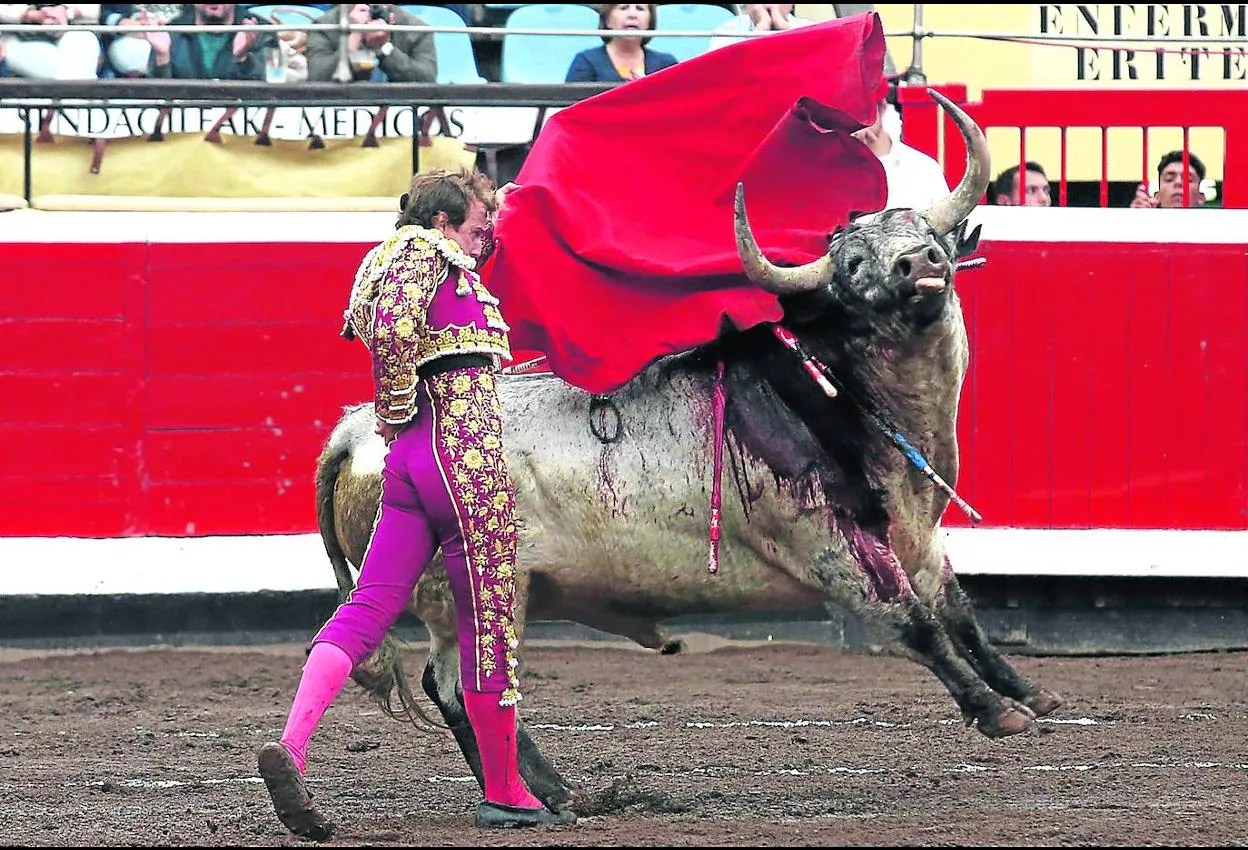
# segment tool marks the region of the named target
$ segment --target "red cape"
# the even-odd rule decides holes
[[[886,45],[878,15],[869,13],[750,39],[694,58],[563,109],[546,123],[524,164],[497,227],[498,247],[484,272],[511,328],[515,351],[546,353],[550,368],[568,382],[591,392],[611,392],[658,358],[714,340],[726,319],[740,329],[782,318],[777,299],[746,281],[735,245],[732,207],[736,183],[743,180],[749,218],[760,246],[773,262],[807,262],[826,252],[827,235],[855,212],[882,209],[886,194],[885,174],[876,157],[849,133],[873,122]]]

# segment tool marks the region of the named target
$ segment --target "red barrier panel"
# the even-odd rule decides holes
[[[6,281],[21,281],[0,291],[0,398],[4,398],[0,426],[7,450],[0,468],[0,533],[7,535],[118,536],[304,532],[314,528],[313,483],[315,459],[343,404],[365,400],[370,392],[364,348],[340,338],[342,299],[366,245],[319,245],[310,257],[306,246],[194,244],[5,245]]]
[[[5,281],[0,296],[0,536],[83,536],[259,534],[314,531],[314,461],[342,407],[371,397],[364,346],[340,339],[341,317],[356,265],[369,244],[319,239],[251,244],[238,227],[219,223],[222,242],[60,244],[49,241],[4,243]],[[1028,223],[982,246],[988,265],[958,278],[972,347],[959,427],[963,464],[958,490],[985,516],[985,525],[1042,528],[1248,529],[1248,259],[1234,212],[1171,212],[1226,223],[1232,235],[1221,244],[1174,244],[1127,234],[1165,211],[999,210],[1000,221],[1070,222],[1067,232],[1043,240]],[[1080,213],[1109,217],[1127,242],[1088,242]],[[954,509],[945,521],[966,524]]]
[[[986,516],[986,525],[1058,528],[1248,529],[1248,259],[1243,246],[1114,244],[985,243],[986,269],[965,274],[958,280],[971,342],[971,366],[964,390],[959,429],[963,465],[958,491]],[[948,511],[946,524],[966,525],[959,511]]]
[[[0,473],[0,524],[4,534],[119,536],[147,531],[138,504],[143,436],[144,273],[145,245],[35,245],[5,244],[5,284],[0,290],[0,441],[5,446]]]

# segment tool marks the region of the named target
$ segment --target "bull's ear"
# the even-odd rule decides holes
[[[790,323],[799,325],[820,320],[826,316],[832,306],[834,300],[830,290],[826,286],[811,292],[783,296],[779,299],[781,307],[784,313],[784,321]]]
[[[964,234],[967,222],[963,221],[958,227],[954,234],[955,242],[955,260],[961,260],[973,253],[978,246],[982,225],[977,225],[969,235]]]

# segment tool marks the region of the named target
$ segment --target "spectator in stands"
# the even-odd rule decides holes
[[[8,73],[25,78],[69,80],[95,79],[99,72],[102,49],[98,35],[89,31],[53,31],[45,35],[41,33],[22,33],[6,34],[0,40],[3,45]],[[0,4],[0,24],[78,25],[99,23],[100,5]]]
[[[433,34],[428,32],[389,32],[389,25],[428,26],[426,21],[395,5],[350,4],[348,16],[352,24],[375,24],[376,30],[351,32],[348,45],[349,58],[355,81],[435,82],[437,74],[437,59]],[[331,81],[338,62],[339,35],[331,31],[309,32],[306,51],[308,68],[307,79],[311,81]],[[340,7],[336,5],[319,18],[315,23],[337,23]]]
[[[257,80],[264,79],[264,65],[261,56],[264,48],[277,46],[272,33],[248,32],[201,32],[193,33],[147,32],[146,37],[151,46],[152,56],[149,73],[151,77],[186,79]],[[193,4],[193,18],[190,22],[200,26],[215,26],[259,23],[255,17],[248,15],[242,17],[236,4]],[[152,19],[147,9],[139,9],[139,22],[150,26]]]
[[[164,24],[189,24],[194,22],[192,4],[103,4],[100,18],[101,22],[108,26],[136,27],[141,25],[141,16],[153,25]],[[102,37],[109,65],[118,77],[147,77],[151,68],[152,49],[146,33],[107,34]]]
[[[872,125],[854,133],[854,137],[868,146],[884,166],[888,189],[886,209],[902,207],[923,210],[949,194],[950,189],[940,164],[932,157],[900,141],[900,122],[895,105],[895,86],[890,84],[887,95],[878,99],[876,120]]]
[[[619,82],[637,79],[676,64],[677,60],[673,55],[645,48],[650,36],[604,36],[604,47],[584,50],[576,55],[570,65],[566,77],[566,82]],[[657,4],[599,4],[599,29],[644,31],[655,29],[657,24]]]
[[[1170,208],[1199,207],[1204,205],[1205,199],[1200,186],[1206,175],[1206,167],[1197,156],[1189,151],[1188,156],[1189,165],[1186,180],[1183,173],[1183,150],[1175,150],[1164,154],[1157,165],[1158,185],[1156,194],[1150,196],[1147,184],[1139,184],[1134,198],[1130,204],[1130,208]],[[1187,193],[1186,203],[1184,197],[1185,188]]]
[[[784,31],[813,23],[813,21],[796,16],[794,12],[795,4],[743,4],[744,13],[738,15],[716,28],[710,40],[709,49],[716,49],[729,44],[739,43],[748,39],[736,36],[743,33]]]
[[[1001,172],[994,181],[990,190],[990,201],[997,205],[1052,206],[1050,183],[1042,166],[1029,160],[1025,164],[1025,188],[1023,196],[1020,201],[1018,173],[1020,166],[1014,165]]]

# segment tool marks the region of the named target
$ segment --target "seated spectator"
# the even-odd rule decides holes
[[[140,16],[154,25],[167,24],[193,24],[192,4],[103,4],[100,21],[107,26],[133,27],[141,25]],[[151,67],[152,49],[146,33],[108,34],[103,37],[108,63],[118,77],[147,77]]]
[[[645,48],[651,36],[603,36],[604,47],[584,50],[576,55],[570,65],[565,82],[621,82],[640,78],[676,64],[676,58],[669,54]],[[657,24],[657,4],[599,4],[599,29],[644,31],[654,30]]]
[[[350,4],[348,16],[352,24],[375,24],[376,30],[351,32],[348,43],[349,58],[355,81],[435,82],[437,74],[437,59],[433,33],[426,32],[389,32],[389,25],[428,26],[426,21],[395,5]],[[308,81],[331,81],[338,64],[339,34],[331,31],[315,31],[308,34],[306,52]],[[315,23],[338,23],[340,6],[336,5],[317,19]]]
[[[1020,166],[1014,165],[1001,172],[990,187],[990,201],[997,205],[1022,205],[1047,207],[1052,205],[1050,185],[1047,175],[1042,166],[1035,162],[1027,161],[1025,165],[1025,188],[1022,200],[1020,200],[1018,174]]]
[[[98,78],[102,50],[99,38],[91,31],[54,31],[47,34],[31,33],[4,34],[0,41],[3,45],[8,74],[34,79],[79,80]],[[99,23],[100,5],[0,4],[0,24],[74,25]]]
[[[1205,164],[1193,153],[1188,153],[1189,168],[1185,180],[1183,172],[1183,150],[1174,150],[1162,156],[1157,166],[1158,186],[1156,194],[1150,196],[1147,184],[1139,184],[1134,198],[1130,204],[1130,208],[1169,208],[1200,207],[1206,203],[1200,185],[1206,174]]]
[[[890,97],[882,97],[877,103],[877,115],[874,124],[854,133],[854,137],[868,146],[884,166],[888,188],[885,209],[904,208],[923,210],[949,194],[950,189],[940,164],[932,157],[900,141],[900,121]]]
[[[813,21],[796,16],[794,12],[795,4],[744,4],[744,13],[738,15],[716,28],[710,40],[709,49],[716,49],[729,44],[739,43],[749,39],[735,36],[740,33],[784,31],[813,23]]]
[[[263,48],[277,46],[272,33],[248,32],[205,32],[191,33],[145,32],[152,51],[152,60],[149,75],[153,77],[187,79],[258,80],[264,79],[264,65],[260,55]],[[236,4],[193,4],[193,23],[200,26],[248,24],[259,23],[255,17],[247,16],[240,19]],[[139,20],[142,25],[152,25],[152,20],[147,10],[140,8]]]

